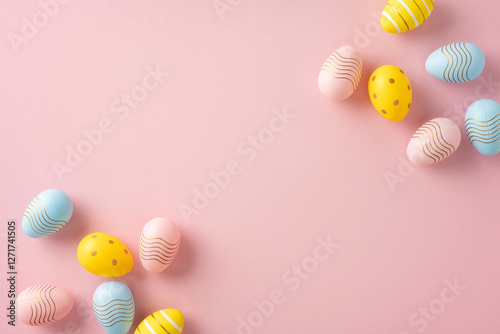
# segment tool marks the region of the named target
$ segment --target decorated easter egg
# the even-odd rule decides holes
[[[411,138],[407,148],[407,154],[410,161],[416,165],[427,165],[436,163],[447,158],[456,151],[460,144],[461,140],[461,133],[458,125],[448,118],[436,118],[429,121],[420,127]]]
[[[77,252],[79,261],[84,268],[94,274],[103,277],[118,277],[126,274],[133,268],[133,260],[129,250],[120,240],[106,233],[96,232],[88,235],[80,241]]]
[[[179,310],[175,309],[164,309],[154,313],[150,315],[140,323],[134,333],[135,334],[177,334],[182,333],[184,322],[184,318],[182,314]]]
[[[16,301],[16,307],[18,319],[25,324],[33,326],[38,326],[50,324],[63,319],[71,310],[73,306],[73,298],[64,290],[58,287],[51,285],[36,285],[23,290],[19,295]]]
[[[111,334],[126,334],[129,330],[133,322],[135,311],[135,306],[133,297],[131,291],[126,284],[118,281],[108,281],[101,284],[95,291],[93,298],[93,306],[94,314],[99,324],[106,333]]]
[[[487,99],[481,99],[470,105],[465,115],[465,125],[468,137],[475,149],[480,153],[487,156],[496,155],[500,150],[500,104],[493,100]]]
[[[178,250],[180,243],[180,232],[178,226],[168,219],[159,217],[151,220],[143,228],[139,244],[140,259],[143,266],[146,270],[155,273],[159,273],[168,267],[173,260]]]
[[[381,17],[381,25],[384,30],[390,33],[399,33],[411,30],[417,27],[425,21],[429,17],[433,10],[434,4],[434,0],[389,0],[386,4]]]
[[[434,77],[440,80],[453,83],[466,82],[477,78],[483,71],[485,64],[485,57],[481,49],[472,43],[460,42],[462,43],[453,43],[443,46],[432,53],[427,59],[425,65],[427,72]]]
[[[372,74],[369,80],[368,86],[368,90],[371,102],[375,108],[382,116],[391,121],[397,122],[402,120],[407,114],[410,108],[412,100],[412,91],[409,79],[403,70],[393,65],[385,65],[376,69]]]
[[[49,189],[41,193],[32,200],[25,212],[22,223],[22,228],[26,235],[33,238],[39,238],[51,235],[63,228],[71,217],[73,212],[73,205],[71,200],[67,194],[62,191],[55,189]]]
[[[351,46],[343,46],[337,50],[326,60],[321,69],[318,78],[318,86],[322,94],[328,98],[334,100],[343,100],[351,96],[358,86],[361,77],[362,69],[362,60],[360,52],[355,48]]]

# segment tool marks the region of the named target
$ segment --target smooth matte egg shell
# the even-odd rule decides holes
[[[481,99],[470,105],[465,114],[465,125],[468,137],[474,148],[480,153],[487,156],[497,155],[500,151],[500,104],[493,100],[489,99]]]
[[[164,309],[159,311],[155,312],[144,319],[138,326],[134,333],[137,334],[178,334],[182,333],[184,322],[184,318],[182,314],[179,310],[175,309]]]
[[[16,310],[18,319],[23,323],[32,326],[39,326],[51,324],[64,318],[71,310],[73,306],[73,298],[64,289],[51,285],[37,285],[27,288],[21,292],[16,300]]]
[[[376,110],[385,118],[393,122],[401,121],[407,114],[410,109],[412,100],[412,89],[409,79],[404,71],[397,67],[392,65],[385,65],[376,69],[369,78],[368,87],[369,96],[372,103]]]
[[[359,83],[362,72],[362,60],[360,52],[355,47],[349,46],[343,46],[330,55],[323,65],[318,76],[318,85],[319,89],[324,96],[330,99],[339,101],[347,98],[353,94]]]
[[[148,272],[158,273],[166,269],[171,263],[176,255],[180,245],[180,231],[177,225],[173,222],[165,218],[160,217],[151,220],[143,228],[139,244],[139,249],[140,259],[143,266]]]
[[[132,293],[128,286],[124,283],[117,281],[108,281],[101,284],[95,291],[93,297],[93,308],[95,317],[102,329],[109,334],[126,334],[132,325],[135,313],[135,305]]]
[[[461,42],[448,44],[434,51],[427,59],[425,65],[426,71],[434,77],[442,81],[454,83],[468,82],[478,77],[483,71],[485,64],[485,56],[481,49],[472,43]]]
[[[416,165],[427,165],[436,163],[448,158],[458,149],[461,141],[461,133],[458,125],[448,118],[436,118],[427,122],[419,128],[411,138],[407,148],[407,155],[410,161]]]
[[[386,4],[382,13],[381,20],[381,25],[384,30],[390,33],[399,33],[411,30],[419,26],[429,17],[433,10],[434,6],[434,0],[389,0]]]
[[[55,189],[49,189],[36,196],[30,203],[25,212],[22,223],[22,227],[25,234],[32,238],[39,238],[51,235],[55,233],[64,227],[71,217],[73,212],[73,205],[71,200],[67,194],[62,191]]]
[[[133,260],[129,249],[118,239],[106,233],[96,232],[88,235],[81,240],[77,250],[78,258],[81,264],[85,269],[94,274],[103,277],[118,277],[126,274],[133,268]]]

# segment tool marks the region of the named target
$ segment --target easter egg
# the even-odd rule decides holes
[[[343,46],[337,50],[326,60],[321,69],[318,78],[318,86],[322,94],[328,98],[334,100],[343,100],[351,96],[358,86],[361,77],[362,69],[362,61],[360,52],[355,48],[351,46]]]
[[[384,30],[390,33],[399,33],[411,30],[417,27],[425,21],[429,17],[433,10],[434,6],[434,0],[389,0],[386,4],[381,17],[381,25]]]
[[[126,334],[129,330],[133,322],[135,311],[135,306],[133,297],[131,291],[126,284],[118,281],[108,281],[101,284],[95,291],[93,297],[93,306],[94,314],[99,324],[106,333],[111,334]]]
[[[134,333],[135,334],[177,334],[182,333],[184,322],[184,318],[182,314],[179,310],[175,309],[163,309],[152,314],[145,318],[138,326]]]
[[[22,223],[22,228],[26,235],[33,238],[39,238],[51,235],[63,228],[72,216],[73,210],[73,205],[71,200],[67,194],[62,191],[55,189],[49,189],[41,193],[32,200],[25,212]]]
[[[391,121],[397,122],[402,120],[407,114],[410,108],[412,100],[412,91],[409,79],[403,70],[393,65],[385,65],[376,69],[372,74],[369,80],[368,86],[368,90],[371,102],[375,108],[382,116]]]
[[[461,133],[458,125],[448,118],[436,118],[429,121],[420,127],[411,138],[407,148],[407,154],[410,161],[416,165],[427,165],[439,162],[447,158],[456,151],[460,144],[461,140]]]
[[[483,71],[485,64],[485,57],[481,49],[472,43],[461,42],[448,44],[434,51],[426,60],[425,67],[427,72],[434,77],[440,80],[453,83],[466,82],[477,78]]]
[[[103,277],[118,277],[126,274],[133,268],[133,260],[129,250],[120,240],[106,233],[96,232],[88,235],[80,241],[77,252],[79,261],[84,268],[94,274]]]
[[[168,219],[159,217],[151,220],[143,228],[140,239],[139,246],[140,259],[143,266],[148,272],[158,273],[167,268],[173,260],[178,250],[180,243],[180,231],[176,224],[169,220]]]
[[[493,100],[487,99],[481,99],[470,105],[465,114],[465,125],[467,134],[470,141],[476,150],[483,155],[489,156],[497,154],[500,150],[500,104]]]
[[[19,295],[16,301],[17,318],[25,324],[33,326],[38,326],[50,324],[63,319],[71,310],[73,306],[73,298],[64,290],[58,287],[51,285],[36,285],[23,290]]]

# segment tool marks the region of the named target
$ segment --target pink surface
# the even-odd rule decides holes
[[[163,308],[179,308],[185,315],[185,333],[395,333],[498,333],[500,309],[498,196],[500,155],[488,158],[476,152],[465,136],[463,117],[467,106],[479,97],[500,100],[500,47],[497,36],[499,3],[488,1],[438,1],[433,14],[421,27],[403,34],[392,35],[381,30],[378,19],[386,1],[218,1],[229,5],[219,17],[212,1],[68,1],[35,33],[25,28],[28,39],[15,50],[8,39],[9,33],[22,34],[23,18],[43,20],[37,0],[18,2],[5,0],[0,6],[0,71],[1,214],[2,272],[7,272],[6,235],[8,218],[17,221],[17,292],[36,284],[55,284],[71,293],[76,303],[71,313],[57,324],[33,329],[18,323],[14,329],[1,320],[1,333],[102,333],[91,309],[92,292],[106,279],[90,274],[78,264],[76,251],[79,240],[90,232],[106,232],[122,240],[132,251],[135,265],[131,273],[119,279],[130,286],[137,305],[133,328],[149,314]],[[432,166],[413,168],[406,159],[407,142],[420,125],[435,117],[451,117],[462,129],[462,146],[447,160]],[[367,95],[367,79],[373,70],[387,63],[403,68],[411,80],[414,97],[409,115],[398,124],[383,119],[372,106]],[[430,77],[424,70],[425,58],[441,45],[461,41],[473,42],[484,50],[487,65],[479,79],[463,84],[449,84]],[[364,67],[360,87],[347,101],[329,102],[317,89],[317,75],[325,59],[344,43],[360,48]],[[20,229],[23,211],[35,195],[52,187],[68,192],[75,206],[71,222],[53,236],[36,240],[26,237]],[[146,273],[138,259],[138,244],[142,226],[152,218],[166,216],[180,226],[183,241],[174,263],[161,274]],[[2,310],[8,306],[6,280],[2,278]],[[63,174],[59,178],[52,166],[58,165]],[[86,156],[68,155],[76,149]]]

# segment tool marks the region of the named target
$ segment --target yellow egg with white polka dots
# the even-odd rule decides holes
[[[133,266],[133,260],[129,249],[118,239],[106,233],[96,232],[88,235],[80,241],[77,252],[80,264],[88,271],[96,275],[103,277],[119,277],[129,273]]]
[[[392,65],[384,65],[375,70],[370,77],[368,85],[368,89],[370,100],[377,111],[385,118],[391,121],[398,122],[405,118],[411,106],[412,98],[412,88],[408,77],[404,71],[397,67]]]

